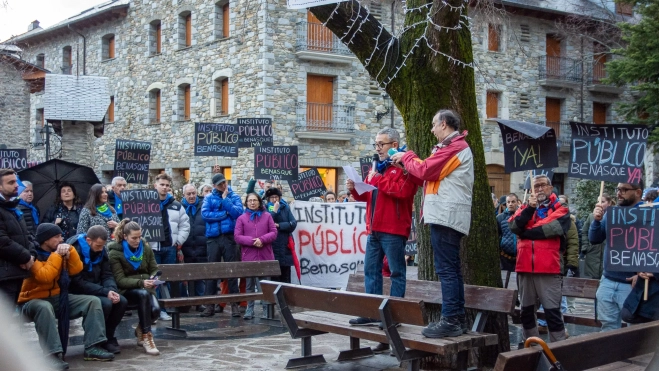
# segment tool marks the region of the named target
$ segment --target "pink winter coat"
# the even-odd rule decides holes
[[[277,236],[277,231],[273,220],[269,212],[263,210],[260,217],[258,216],[251,220],[250,219],[251,214],[247,211],[237,219],[234,234],[235,241],[242,247],[242,261],[258,261],[275,260],[272,245]],[[256,248],[253,244],[255,238],[259,238],[264,245],[260,248]]]

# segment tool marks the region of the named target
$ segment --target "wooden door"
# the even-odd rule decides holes
[[[308,75],[307,80],[307,128],[311,130],[330,130],[332,125],[333,91],[334,78],[329,76],[312,75]]]
[[[506,174],[503,166],[497,165],[487,165],[486,169],[488,176],[488,181],[492,192],[499,198],[510,193],[510,174]]]
[[[307,35],[307,46],[309,50],[313,50],[329,52],[332,50],[332,32],[327,28],[310,12],[308,12]]]
[[[607,105],[602,103],[594,102],[593,103],[593,123],[596,124],[606,124]]]
[[[486,101],[486,114],[487,118],[498,118],[499,97],[499,93],[497,92],[487,92]]]
[[[229,21],[230,17],[229,16],[230,14],[229,3],[228,3],[223,6],[222,10],[223,22],[222,24],[223,28],[223,37],[225,38],[229,37]]]
[[[560,60],[561,52],[561,43],[557,36],[550,34],[546,34],[546,62],[547,78],[557,78],[561,76],[561,58]]]
[[[560,135],[561,108],[561,100],[554,98],[546,98],[546,125],[554,129],[556,136],[559,137]]]
[[[605,47],[598,43],[594,43],[593,50],[593,72],[592,70],[593,83],[598,84],[602,83],[602,80],[606,77],[606,73],[605,64],[607,61],[607,55],[605,52]]]

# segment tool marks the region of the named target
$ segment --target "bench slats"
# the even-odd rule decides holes
[[[495,312],[510,314],[514,312],[517,293],[515,290],[469,285],[464,285],[465,297],[465,307],[469,309],[474,309],[482,311]],[[433,281],[411,280],[407,280],[405,296],[417,300],[422,300],[426,303],[438,304],[441,305],[442,301],[440,282]],[[363,293],[365,290],[363,274],[351,274],[348,281],[347,291]],[[391,279],[387,277],[383,277],[383,295],[390,295]]]
[[[250,293],[248,294],[237,294],[215,295],[192,297],[161,299],[159,301],[162,307],[167,308],[195,305],[202,305],[224,303],[258,300],[262,298],[262,293]]]
[[[568,297],[574,297],[590,299],[596,299],[596,294],[599,284],[599,280],[594,279],[590,279],[570,277],[563,277],[562,295]]]
[[[194,280],[213,280],[223,278],[262,277],[272,277],[281,275],[280,267],[278,261],[261,261],[257,262],[229,262],[207,263],[177,264],[165,264],[159,265],[159,269],[162,273],[160,280],[171,282]]]
[[[274,290],[281,284],[284,288],[283,292],[285,300],[288,306],[317,310],[330,310],[334,313],[338,313],[356,317],[380,318],[379,307],[383,300],[382,296],[309,287],[263,280],[261,284],[265,300],[275,302]],[[425,307],[423,301],[394,298],[390,298],[390,307],[394,322],[406,323],[416,325],[425,325]]]

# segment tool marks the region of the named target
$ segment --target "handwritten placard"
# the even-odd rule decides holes
[[[237,121],[239,140],[239,148],[245,148],[259,146],[273,146],[273,140],[272,119],[268,118],[239,118]]]
[[[254,156],[254,177],[258,179],[289,180],[294,180],[298,179],[298,146],[256,146]]]
[[[195,127],[194,156],[210,156],[233,157],[238,157],[239,139],[238,127],[232,124],[214,123],[196,123]]]
[[[556,143],[556,136],[553,129],[549,129],[544,135],[534,138],[500,123],[499,124],[503,140],[504,150],[504,165],[506,173],[535,169],[546,168],[558,167],[558,155]]]
[[[659,239],[654,239],[659,219],[659,209],[652,207],[609,207],[606,212],[607,224],[607,234],[606,238],[607,250],[605,258],[605,266],[607,271],[637,272],[646,272],[659,273]]]
[[[363,182],[364,181],[368,175],[369,171],[371,170],[373,159],[373,157],[364,157],[360,158],[360,169]]]
[[[570,162],[568,175],[572,177],[624,183],[639,183],[643,173],[647,139],[649,134],[648,126],[642,125],[598,125],[570,122],[572,132]]]
[[[413,214],[412,219],[412,221],[410,234],[407,241],[406,242],[405,251],[405,255],[409,256],[416,255],[418,250],[417,242],[416,223],[416,218]]]
[[[295,200],[301,200],[306,201],[313,197],[320,197],[325,194],[326,190],[327,190],[321,176],[316,168],[312,168],[299,174],[298,180],[289,181],[291,191]]]
[[[142,227],[142,237],[149,242],[164,241],[164,230],[159,196],[156,190],[125,190],[121,192],[124,211],[124,217],[136,222]]]
[[[150,158],[151,146],[151,142],[133,141],[129,140],[117,139],[116,143],[114,169],[114,176],[120,176],[125,178],[127,183],[142,184],[148,184],[148,178]]]
[[[0,151],[0,168],[7,169],[12,169],[18,171],[28,168],[27,155],[27,149],[5,149]]]

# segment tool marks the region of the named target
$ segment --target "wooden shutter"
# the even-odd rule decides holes
[[[633,4],[625,3],[620,3],[616,2],[615,6],[615,10],[617,14],[632,16],[633,14]]]
[[[110,59],[115,58],[115,38],[114,36],[110,36],[108,39],[108,59]]]
[[[606,104],[595,102],[593,102],[593,123],[596,124],[606,124],[606,120],[607,106]]]
[[[496,25],[489,24],[488,27],[488,50],[491,51],[499,51],[500,49],[499,41],[500,37],[499,32],[499,27]]]
[[[498,116],[499,97],[499,93],[495,92],[487,92],[486,103],[486,117],[489,118],[497,118]]]
[[[191,46],[191,31],[192,33],[191,24],[191,14],[188,14],[185,18],[185,46],[187,47]]]
[[[330,130],[332,125],[333,95],[333,88],[334,78],[329,76],[311,75],[307,75],[307,127],[313,130]]]
[[[333,46],[332,43],[332,32],[324,26],[312,13],[308,11],[307,30],[307,45],[308,49],[328,52],[332,51]]]
[[[191,90],[190,85],[188,85],[184,87],[184,117],[186,120],[190,119],[191,98]]]
[[[605,64],[607,60],[606,48],[602,45],[598,43],[593,43],[593,69],[592,73],[593,83],[597,84],[602,83],[602,79],[606,78],[606,73]]]
[[[547,34],[546,37],[546,69],[548,78],[559,78],[561,75],[561,62],[560,58],[561,52],[561,44],[559,39],[555,35]]]
[[[229,18],[230,12],[229,3],[226,4],[222,6],[222,14],[223,20],[222,18],[223,33],[223,37],[226,37],[225,38],[229,37],[229,30],[230,20],[229,22],[230,16]]]
[[[545,117],[546,121],[546,125],[554,129],[556,135],[559,136],[560,134],[561,108],[561,100],[553,98],[546,98],[546,113]]]
[[[155,110],[155,121],[160,123],[161,119],[161,92],[162,91],[158,90],[155,94],[155,105],[156,103]]]
[[[114,111],[115,109],[114,96],[111,96],[110,99],[110,104],[108,108],[107,117],[107,122],[114,122]]]
[[[221,81],[221,114],[225,115],[228,114],[228,104],[229,96],[228,92],[229,92],[228,84],[229,80],[225,79]]]
[[[161,23],[159,22],[155,27],[155,36],[156,46],[155,51],[156,55],[161,53],[162,39],[162,34]]]

